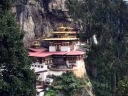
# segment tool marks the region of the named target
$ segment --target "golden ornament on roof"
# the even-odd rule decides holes
[[[35,41],[31,44],[35,47],[40,47],[40,45],[41,45],[39,41],[35,40],[37,41]]]

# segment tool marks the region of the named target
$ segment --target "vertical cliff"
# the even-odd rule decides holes
[[[20,27],[20,30],[23,32],[25,32],[25,36],[23,40],[25,45],[25,47],[29,47],[31,43],[31,41],[33,41],[35,37],[39,37],[43,35],[51,35],[49,34],[53,29],[54,31],[57,25],[58,27],[58,24],[62,23],[66,24],[71,22],[71,19],[67,8],[65,2],[67,0],[15,0],[13,8],[12,8],[14,13],[16,14],[16,19]]]

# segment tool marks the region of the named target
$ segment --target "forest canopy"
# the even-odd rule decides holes
[[[10,8],[11,4],[10,0],[3,0],[1,1],[0,2],[0,96],[35,96],[36,90],[35,92],[35,88],[36,78],[34,72],[31,70],[30,69],[31,60],[28,58],[27,54],[27,50],[24,48],[23,43],[23,35],[20,31],[15,20],[15,15],[11,12]]]
[[[126,96],[128,93],[128,86],[126,85],[123,87],[124,82],[128,82],[126,78],[128,77],[128,70],[127,72],[128,66],[128,16],[128,5],[125,1],[121,0],[69,0],[69,2],[67,2],[69,8],[72,16],[76,22],[76,23],[80,28],[80,33],[81,31],[80,37],[82,41],[88,41],[88,46],[89,51],[87,53],[86,68],[92,82],[96,96]],[[96,38],[98,43],[96,44],[94,41],[94,35]]]

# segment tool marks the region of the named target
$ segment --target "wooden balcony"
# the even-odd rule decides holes
[[[64,61],[53,61],[53,64],[56,65],[66,65],[66,62]]]

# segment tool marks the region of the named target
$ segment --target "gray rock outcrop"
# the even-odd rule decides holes
[[[16,19],[19,25],[21,31],[25,32],[25,35],[23,40],[24,42],[25,47],[29,47],[34,39],[34,38],[39,37],[43,35],[50,35],[50,32],[55,29],[58,25],[62,23],[66,23],[71,22],[71,21],[70,17],[68,13],[68,9],[66,7],[65,0],[15,0],[13,8],[12,8],[14,13],[16,13]]]

